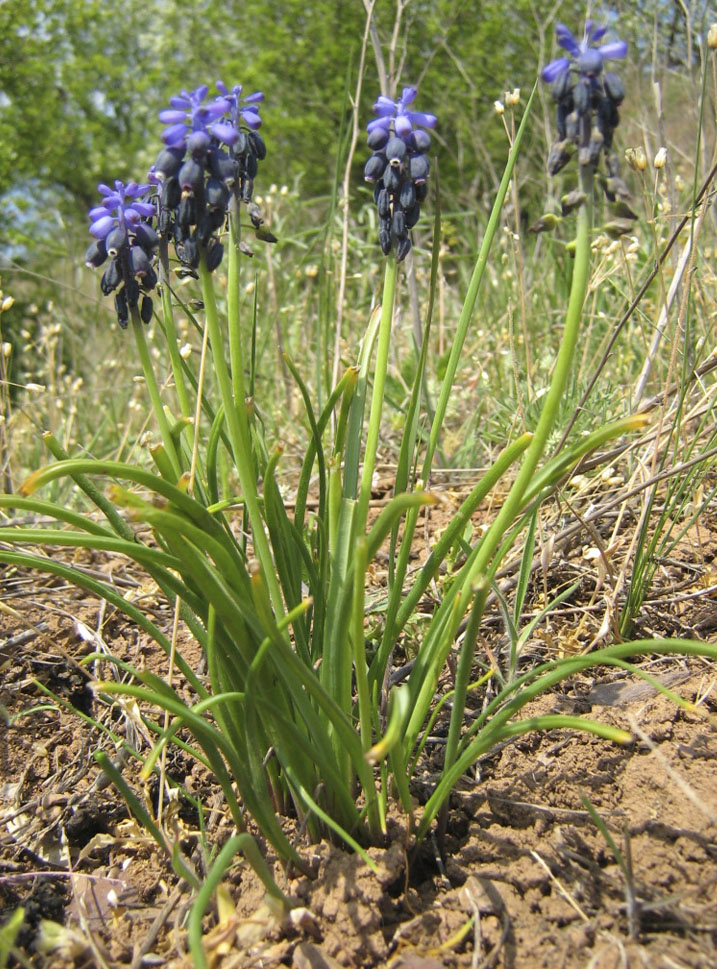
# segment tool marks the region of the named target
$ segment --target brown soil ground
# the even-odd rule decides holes
[[[317,876],[313,879],[273,866],[279,885],[303,905],[284,922],[266,905],[262,887],[246,865],[238,863],[229,876],[231,902],[205,919],[207,951],[213,967],[294,967],[298,969],[439,969],[444,966],[489,969],[707,968],[717,966],[717,670],[706,660],[663,659],[643,662],[649,673],[696,707],[688,712],[629,672],[597,670],[540,699],[530,712],[587,714],[630,730],[635,740],[624,748],[575,732],[530,734],[485,758],[454,794],[443,846],[431,839],[415,852],[399,817],[393,819],[390,844],[369,851],[379,868],[376,875],[356,856],[324,843],[300,848]],[[7,568],[0,580],[0,701],[5,715],[0,722],[0,925],[20,905],[26,920],[16,943],[27,964],[45,967],[188,967],[185,924],[192,897],[95,764],[93,750],[116,751],[108,736],[41,692],[42,683],[61,699],[147,750],[141,721],[131,703],[100,707],[77,660],[100,647],[134,664],[161,669],[165,660],[125,618],[61,582]],[[645,606],[639,632],[691,636],[714,642],[717,623],[715,532],[703,526],[698,553],[693,546],[669,568],[669,589],[682,580],[681,595],[655,593]],[[596,630],[579,623],[594,605],[597,580],[581,601],[555,614],[529,644],[525,659],[557,649],[581,649]],[[208,839],[218,844],[230,834],[217,785],[180,751],[170,754],[166,770],[204,804]],[[172,615],[135,570],[120,560],[82,554],[75,566],[108,575],[168,629]],[[197,812],[182,799],[164,805],[166,823],[199,866]],[[440,763],[440,738],[430,747],[414,791],[419,801],[429,792]],[[503,648],[498,611],[488,616],[484,646],[492,655]],[[131,763],[124,773],[156,809],[157,785],[143,788]],[[53,949],[42,919],[64,924],[67,930]],[[425,529],[433,533],[451,513],[449,500]],[[610,844],[591,816],[583,799],[587,797],[607,828]],[[554,567],[570,571],[567,553]],[[196,666],[190,642],[181,649]]]

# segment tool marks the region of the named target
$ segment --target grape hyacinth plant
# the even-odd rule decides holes
[[[102,203],[90,210],[90,232],[95,238],[86,253],[85,260],[87,267],[98,268],[109,258],[110,262],[102,277],[101,286],[104,296],[116,291],[115,306],[120,327],[127,328],[131,311],[138,308],[142,321],[148,324],[152,316],[153,305],[151,297],[147,295],[158,284],[153,262],[159,240],[153,224],[156,211],[154,203],[145,199],[152,185],[132,182],[125,185],[117,179],[113,187],[100,183],[98,189],[103,198]],[[140,307],[139,299],[143,292],[142,302]]]
[[[374,151],[365,166],[364,175],[367,182],[375,184],[374,199],[379,215],[379,242],[385,256],[395,250],[397,262],[401,262],[411,249],[410,231],[418,221],[421,203],[427,198],[427,179],[430,167],[427,153],[431,143],[430,135],[423,129],[436,127],[436,115],[408,110],[418,93],[416,87],[405,87],[398,102],[381,95],[374,105],[374,112],[379,116],[368,124],[368,146]]]
[[[625,96],[624,86],[617,75],[603,70],[605,60],[625,58],[628,44],[621,41],[595,46],[605,35],[607,28],[587,21],[583,40],[578,44],[570,30],[562,23],[556,29],[559,44],[572,56],[559,58],[546,66],[541,73],[543,80],[552,84],[553,97],[557,103],[557,124],[558,140],[551,149],[548,166],[551,175],[555,175],[568,161],[577,148],[579,164],[596,166],[602,149],[609,153],[612,145],[613,133],[619,122],[618,109]]]
[[[553,60],[541,72],[542,80],[551,84],[553,97],[557,104],[556,116],[557,138],[551,147],[548,159],[548,173],[553,176],[563,169],[576,153],[580,174],[580,186],[562,198],[562,212],[563,216],[591,199],[588,187],[603,155],[605,159],[606,176],[602,179],[605,196],[614,208],[604,230],[614,239],[631,231],[636,216],[631,207],[631,193],[621,177],[619,156],[613,149],[613,136],[619,122],[619,108],[625,96],[624,84],[615,73],[605,70],[606,61],[626,58],[627,44],[620,39],[601,44],[608,30],[607,25],[598,25],[588,19],[582,40],[578,42],[568,27],[559,23],[556,28],[558,43],[570,55]],[[533,231],[539,231],[556,226],[555,220],[547,217]]]
[[[512,144],[466,294],[427,435],[420,430],[421,400],[429,363],[430,308],[403,428],[394,493],[375,517],[370,508],[383,413],[399,264],[411,249],[411,232],[425,198],[432,115],[410,110],[418,92],[407,86],[398,101],[379,97],[367,137],[373,153],[366,166],[380,218],[379,245],[385,256],[383,291],[352,365],[317,407],[297,364],[286,359],[303,404],[308,439],[292,501],[286,500],[278,479],[283,445],[265,442],[253,395],[247,393],[247,326],[240,309],[241,205],[256,231],[262,222],[252,192],[265,151],[258,105],[264,98],[218,82],[214,101],[206,84],[172,98],[161,116],[164,146],[149,176],[157,191],[158,230],[148,185],[99,186],[105,201],[91,212],[91,266],[110,261],[101,289],[117,293],[119,325],[132,324],[161,441],[150,446],[154,470],[139,462],[70,457],[48,437],[56,462],[34,472],[19,495],[0,496],[0,505],[55,519],[66,528],[5,528],[0,561],[49,572],[84,587],[123,612],[160,646],[185,678],[181,685],[104,653],[85,658],[114,664],[124,675],[95,682],[97,702],[110,704],[117,695],[137,701],[152,747],[148,752],[115,733],[111,738],[142,763],[142,775],[191,795],[161,770],[163,753],[175,742],[200,762],[221,788],[234,833],[211,863],[212,847],[204,842],[205,883],[174,829],[137,796],[120,766],[101,750],[96,759],[185,879],[199,891],[189,928],[194,964],[203,969],[202,914],[236,851],[243,850],[276,900],[288,907],[248,829],[252,824],[280,859],[311,875],[301,843],[281,820],[290,814],[307,839],[332,838],[373,863],[365,848],[387,843],[391,800],[396,799],[405,815],[407,832],[421,845],[465,771],[494,747],[533,730],[571,727],[624,743],[628,733],[597,721],[568,715],[520,716],[528,702],[572,675],[599,665],[622,667],[645,651],[717,655],[717,648],[681,640],[631,642],[519,669],[520,655],[491,662],[495,689],[471,723],[464,720],[483,612],[501,564],[525,532],[534,529],[541,503],[585,455],[646,423],[643,417],[626,417],[575,438],[551,456],[547,448],[569,383],[589,279],[593,178],[603,145],[610,149],[622,89],[603,72],[603,60],[625,55],[621,45],[597,45],[605,31],[590,24],[580,46],[563,27],[558,36],[569,54],[542,72],[557,92],[559,139],[567,156],[577,148],[583,201],[578,203],[575,259],[561,342],[535,428],[509,441],[460,506],[420,568],[411,570],[419,512],[435,500],[426,489],[459,365],[537,89],[537,82]],[[32,544],[96,548],[126,556],[144,569],[176,611],[172,635],[111,583],[24,548]],[[204,347],[199,364],[178,355],[169,255],[170,240],[201,306],[194,319]],[[445,709],[437,690],[448,665],[454,670],[443,767],[424,805],[416,805],[413,785],[432,726]],[[396,671],[392,664],[423,599],[456,546],[465,552],[424,623],[415,661]],[[156,285],[156,250],[163,305],[153,339],[166,342],[168,380],[159,382],[142,323],[153,311],[138,300]],[[366,634],[372,564],[389,544],[390,567],[376,643]],[[103,518],[34,497],[35,490],[65,476],[75,481]],[[464,536],[475,512],[499,484],[502,496],[494,520],[467,545]],[[184,659],[175,634],[181,620],[203,653],[201,672]],[[220,312],[216,274],[226,251],[226,312]],[[440,210],[437,205],[431,296],[432,306],[440,245]],[[108,481],[109,497],[93,482]]]
[[[242,85],[235,85],[230,91],[222,81],[216,84],[219,94],[214,100],[204,103],[210,89],[206,85],[170,98],[170,107],[159,113],[159,119],[166,126],[161,136],[166,146],[160,153],[149,175],[160,187],[160,233],[173,235],[177,255],[183,265],[196,270],[203,252],[208,271],[213,272],[222,261],[223,247],[216,234],[224,225],[231,197],[246,203],[253,224],[258,228],[263,221],[259,208],[252,202],[253,182],[258,170],[258,163],[266,157],[265,143],[258,130],[262,123],[258,106],[265,96],[260,91],[242,98]]]

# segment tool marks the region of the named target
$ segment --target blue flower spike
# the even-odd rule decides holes
[[[619,107],[625,96],[625,90],[619,76],[605,69],[607,61],[624,59],[628,48],[626,42],[618,40],[603,43],[609,27],[587,20],[582,40],[578,41],[568,27],[561,23],[556,26],[557,42],[567,55],[550,62],[541,72],[542,80],[551,84],[553,97],[556,103],[557,139],[551,146],[548,159],[548,172],[553,175],[560,171],[577,152],[577,159],[582,171],[592,176],[598,167],[601,156],[605,157],[606,175],[601,177],[606,197],[611,204],[612,218],[605,228],[613,237],[632,231],[635,214],[630,207],[631,197],[628,187],[620,176],[619,156],[612,149],[614,132],[619,123]],[[583,204],[585,192],[575,191],[563,197],[562,204],[563,215],[568,214],[575,205]],[[536,231],[543,231],[542,223],[536,223]]]
[[[209,87],[205,85],[170,98],[169,107],[159,113],[159,119],[166,126],[161,136],[165,144],[149,174],[150,181],[158,185],[160,203],[159,230],[161,235],[173,238],[178,258],[185,268],[196,270],[203,253],[208,267],[212,271],[221,263],[223,248],[217,234],[224,226],[231,197],[247,205],[251,221],[257,230],[263,221],[261,211],[251,199],[259,162],[266,157],[266,146],[258,130],[262,123],[258,107],[265,98],[261,91],[242,96],[242,84],[228,88],[221,80],[216,82],[217,96],[208,101]]]
[[[115,309],[120,327],[127,328],[132,308],[139,308],[140,317],[146,324],[151,320],[153,309],[152,298],[147,294],[158,284],[153,262],[159,238],[153,225],[156,209],[154,201],[147,201],[146,197],[152,189],[152,184],[123,183],[117,179],[112,187],[100,182],[98,189],[102,198],[101,204],[89,210],[90,233],[94,238],[85,256],[86,265],[96,269],[110,259],[101,281],[103,295],[115,292]]]
[[[619,122],[618,108],[625,96],[624,87],[618,76],[605,70],[606,61],[624,59],[627,53],[627,43],[619,39],[602,43],[609,27],[587,20],[582,38],[579,42],[565,24],[557,24],[556,31],[558,43],[567,54],[549,63],[541,72],[542,79],[552,85],[552,92],[557,105],[557,140],[551,148],[548,164],[550,174],[555,174],[567,164],[577,148],[579,164],[596,167],[603,149],[607,159],[608,171],[611,177],[618,177],[618,157],[611,151],[614,132]]]
[[[386,256],[395,248],[397,261],[402,261],[411,249],[410,231],[419,219],[420,206],[427,196],[427,179],[429,172],[429,162],[426,154],[431,144],[430,134],[424,129],[436,127],[437,119],[435,115],[409,110],[417,95],[416,87],[405,87],[398,102],[381,94],[373,106],[376,117],[367,126],[368,135],[367,142],[373,153],[365,165],[364,174],[366,181],[374,184],[374,200],[379,214],[379,243]]]

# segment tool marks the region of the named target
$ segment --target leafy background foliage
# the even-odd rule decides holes
[[[256,187],[265,204],[271,182],[288,186],[289,196],[276,196],[267,208],[280,244],[269,251],[259,247],[253,265],[266,264],[270,289],[259,298],[278,315],[285,349],[297,358],[334,341],[335,271],[315,275],[322,264],[333,186],[347,158],[346,130],[366,15],[361,0],[287,0],[189,4],[175,0],[128,0],[119,7],[94,0],[5,0],[0,6],[0,271],[17,304],[3,321],[3,338],[14,343],[12,379],[46,382],[34,354],[47,346],[46,330],[62,323],[56,354],[70,373],[92,373],[123,354],[117,334],[107,333],[112,314],[101,301],[96,277],[80,267],[88,239],[86,213],[100,180],[142,178],[160,148],[158,112],[174,92],[218,79],[266,92],[264,129],[269,152]],[[448,287],[465,287],[507,154],[506,136],[492,104],[507,89],[532,87],[538,68],[555,54],[554,21],[562,20],[578,31],[586,12],[578,0],[546,6],[530,0],[402,0],[403,21],[394,45],[395,85],[419,84],[421,106],[440,115],[434,142],[443,212],[444,271]],[[649,158],[660,143],[674,146],[666,174],[670,206],[662,221],[667,231],[686,204],[692,177],[703,36],[712,5],[696,0],[687,8],[678,0],[625,0],[591,9],[595,19],[610,19],[630,46],[629,62],[620,67],[628,92],[617,137],[620,148],[644,143]],[[541,84],[516,174],[527,289],[540,280],[526,317],[537,348],[529,365],[545,370],[553,356],[545,338],[554,334],[572,263],[559,248],[524,231],[562,192],[546,178],[545,161],[554,106],[547,86]],[[365,154],[359,145],[351,181],[351,285],[344,298],[362,327],[377,286],[378,257],[369,192],[361,177]],[[484,304],[485,326],[480,326],[481,358],[491,383],[513,386],[514,362],[502,351],[520,295],[508,239]],[[390,64],[396,2],[378,0],[375,10],[376,32],[386,63]],[[363,126],[381,84],[373,48],[369,44],[360,111]],[[433,365],[439,377],[451,336],[448,308],[446,333],[438,337]],[[275,352],[277,335],[270,327],[258,334],[258,359]],[[609,327],[609,316],[600,316],[608,288],[601,287],[593,336]],[[715,130],[708,111],[701,164],[705,170]],[[499,440],[517,407],[511,394],[495,431]],[[662,82],[664,119],[656,111],[654,80]],[[419,227],[417,245],[428,243],[430,213]],[[510,195],[505,224],[515,227],[514,198]],[[643,231],[639,265],[649,259],[647,236]],[[403,358],[409,382],[412,356]],[[343,332],[352,332],[353,320],[347,316]],[[328,369],[317,384],[330,385]]]
[[[98,179],[137,176],[152,162],[157,142],[157,112],[176,90],[221,78],[265,91],[270,155],[262,177],[276,180],[302,176],[302,191],[310,197],[326,193],[332,183],[339,125],[346,112],[347,69],[355,67],[366,15],[358,0],[278,0],[270,5],[258,0],[189,4],[175,0],[128,0],[119,6],[91,0],[6,0],[0,7],[0,183],[3,193],[50,188],[56,191],[55,204],[76,215],[93,201]],[[583,20],[583,4],[558,2],[549,10],[528,0],[511,0],[510,5],[476,0],[422,0],[407,5],[395,60],[406,65],[398,83],[419,83],[422,99],[440,113],[439,144],[442,183],[448,196],[465,205],[493,190],[506,148],[501,129],[492,123],[493,103],[506,86],[532,86],[537,67],[550,56],[555,18],[577,26]],[[694,39],[708,17],[709,3],[696,4],[688,31],[683,6],[677,2],[637,0],[593,12],[619,18],[620,35],[645,56],[657,53],[656,67],[695,69],[700,56]],[[388,47],[395,16],[395,3],[379,2],[375,11],[378,36]],[[366,118],[379,87],[376,65],[369,55],[362,116]],[[543,148],[538,138],[533,154]],[[538,181],[544,166],[537,164]]]

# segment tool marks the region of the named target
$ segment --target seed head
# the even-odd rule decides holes
[[[628,164],[634,171],[641,172],[645,172],[647,165],[647,160],[645,152],[641,146],[636,148],[628,148],[625,152],[625,157]]]

